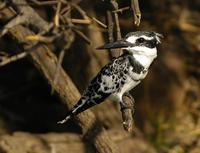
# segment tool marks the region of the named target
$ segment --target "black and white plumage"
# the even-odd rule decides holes
[[[141,82],[141,80],[145,78],[148,72],[149,67],[153,61],[157,56],[157,51],[156,47],[159,42],[160,44],[160,38],[163,35],[153,32],[138,31],[136,32],[132,32],[126,35],[126,36],[123,40],[117,41],[113,43],[108,43],[98,49],[105,49],[122,48],[126,51],[119,57],[113,60],[101,69],[101,70],[97,75],[90,83],[82,95],[82,96],[78,102],[73,108],[67,115],[67,117],[63,120],[57,123],[63,123],[72,117],[78,114],[95,105],[99,104],[105,100],[106,98],[110,97],[116,101],[123,103],[122,98],[123,94],[128,92]]]

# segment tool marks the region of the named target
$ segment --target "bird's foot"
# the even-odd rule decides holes
[[[128,93],[124,93],[122,99],[121,103],[120,101],[121,109],[133,109],[134,104],[135,100],[134,99],[131,95],[131,94],[127,92]]]
[[[134,98],[132,96],[129,92],[127,92],[123,94],[123,96],[127,96],[130,100],[131,98],[131,100],[134,105],[135,101]]]

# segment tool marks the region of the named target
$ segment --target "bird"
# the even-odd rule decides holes
[[[87,87],[83,93],[80,99],[70,111],[69,111],[64,119],[58,122],[62,124],[75,116],[91,107],[96,105],[102,103],[105,99],[110,98],[122,104],[123,104],[122,96],[126,94],[130,96],[129,91],[138,85],[146,76],[148,72],[150,66],[154,60],[157,56],[157,45],[161,42],[161,38],[163,38],[163,35],[156,32],[146,31],[134,31],[136,32],[131,32],[126,35],[123,39],[110,43],[108,43],[96,49],[114,49],[119,48],[123,49],[123,53],[120,57],[115,58],[109,63],[102,68],[96,76],[92,80]]]

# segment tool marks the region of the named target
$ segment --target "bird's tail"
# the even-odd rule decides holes
[[[66,122],[68,122],[66,121],[70,119],[72,115],[70,114],[66,116],[65,119],[62,120],[57,122],[58,124],[62,124]],[[69,114],[71,112],[70,110]]]
[[[64,123],[74,116],[93,106],[97,104],[95,103],[90,101],[89,103],[88,100],[86,100],[82,98],[78,101],[78,102],[72,109],[72,110],[68,112],[66,117],[64,117],[66,118],[56,123],[62,124]]]

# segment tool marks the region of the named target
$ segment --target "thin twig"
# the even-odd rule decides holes
[[[63,0],[58,0],[60,1],[57,0],[45,1],[31,0],[32,2],[36,4],[41,6],[44,5],[54,5],[60,2],[64,3],[65,5],[67,2]]]
[[[77,24],[88,24],[86,25],[91,24],[91,20],[87,19],[71,19],[71,22]]]
[[[130,9],[129,5],[128,7],[124,7],[119,9],[117,9],[111,12],[116,13],[122,13],[122,12]]]
[[[70,17],[66,14],[62,16],[61,19],[62,21],[67,23],[75,33],[79,35],[82,39],[86,41],[86,43],[91,44],[91,40],[82,32],[76,28],[72,28],[76,26],[74,25],[71,18],[68,18]]]
[[[134,24],[138,26],[139,26],[141,18],[141,10],[140,12],[139,4],[138,0],[131,0],[131,7],[133,12],[134,20]]]
[[[108,27],[106,25],[94,17],[89,17],[89,15],[87,19],[71,19],[71,22],[77,24],[87,24],[87,25],[92,23],[91,19],[97,23],[97,24],[106,29]]]
[[[69,11],[71,11],[71,6],[69,5],[65,6],[60,12],[61,16],[62,15],[68,12]]]
[[[57,67],[56,67],[54,79],[53,78],[55,85],[57,82],[58,77],[59,79],[59,73],[60,75],[59,70],[60,70],[62,66],[61,66],[66,52],[71,46],[74,40],[74,32],[73,34],[71,30],[69,30],[68,35],[68,39],[66,40],[68,40],[66,45],[64,47],[59,54],[58,58]],[[53,93],[53,90],[52,91]]]
[[[86,44],[87,42],[90,46],[91,42],[91,41],[84,33],[77,29],[72,28],[72,30],[82,38],[84,38],[82,39],[86,41]]]
[[[94,17],[91,17],[93,21],[94,21],[102,27],[106,29],[107,27],[107,25],[106,25],[99,20]]]
[[[67,3],[67,6],[62,9],[61,12],[62,15],[68,12],[69,11],[73,10],[74,9],[73,5],[70,5],[71,3],[67,1],[66,5]],[[77,4],[81,2],[81,0],[73,0],[73,4],[79,5]]]
[[[114,37],[115,31],[116,29],[117,39],[120,39],[121,36],[119,35],[121,35],[119,26],[118,17],[117,13],[114,13],[114,17],[112,12],[113,10],[108,10],[107,13],[107,18],[108,28],[109,42],[113,42],[114,41]],[[117,57],[121,54],[121,51],[118,49],[112,49],[111,52],[111,56],[116,58]],[[118,5],[116,1],[111,0],[110,3],[110,4],[114,10],[116,9],[118,9]],[[116,26],[114,29],[114,25]]]
[[[91,20],[95,21],[95,22],[104,28],[107,28],[107,26],[103,23],[94,17],[92,17],[88,15],[87,14],[82,8],[75,3],[68,3],[71,4],[71,8],[75,8],[81,15],[83,18],[84,19],[71,19],[71,22],[75,24],[91,24],[92,22]],[[63,9],[61,14],[64,15],[64,12],[68,11],[67,12],[68,14],[70,10],[70,6],[68,9],[67,7],[64,11]]]
[[[114,26],[112,16],[111,10],[110,12],[108,9],[107,14],[107,21],[108,27],[107,25],[108,29],[108,36],[109,42],[113,42],[114,41],[113,30]]]
[[[55,1],[51,0],[53,1],[41,1],[35,0],[31,0],[32,2],[38,5],[53,5],[58,3],[58,1],[54,0]]]
[[[116,30],[117,40],[121,40],[121,32],[119,24],[118,14],[116,13],[114,13],[115,20]],[[118,49],[119,56],[118,54],[119,57],[122,53],[122,49]]]
[[[60,23],[59,24],[60,16],[61,6],[62,4],[60,0],[58,0],[56,11],[54,19],[54,23],[56,27],[59,27]]]
[[[26,39],[28,41],[35,41],[45,43],[51,43],[58,37],[56,36],[48,36],[50,37],[40,35],[38,34],[39,35],[34,35],[26,36],[25,40]]]
[[[56,68],[54,77],[53,82],[55,84],[56,84],[59,77],[59,73],[60,75],[59,71],[62,67],[62,63],[66,52],[70,47],[74,40],[74,32],[73,34],[71,27],[72,29],[73,24],[69,18],[71,18],[71,12],[67,13],[69,14],[65,14],[66,20],[66,22],[69,26],[70,24],[70,29],[66,31],[64,31],[62,36],[64,37],[61,39],[67,40],[67,42],[66,44],[60,52],[58,58],[58,60]],[[64,17],[62,16],[60,16],[62,21],[63,21],[64,24],[65,22]],[[53,94],[54,90],[52,87],[51,93]],[[67,39],[66,38],[67,36]]]
[[[81,7],[74,3],[70,3],[81,15],[84,19],[88,19],[89,18],[86,13]]]
[[[27,52],[21,52],[23,53],[19,53],[19,54],[8,57],[2,58],[2,61],[0,63],[0,67],[4,66],[8,64],[16,61],[26,57],[29,53]]]

